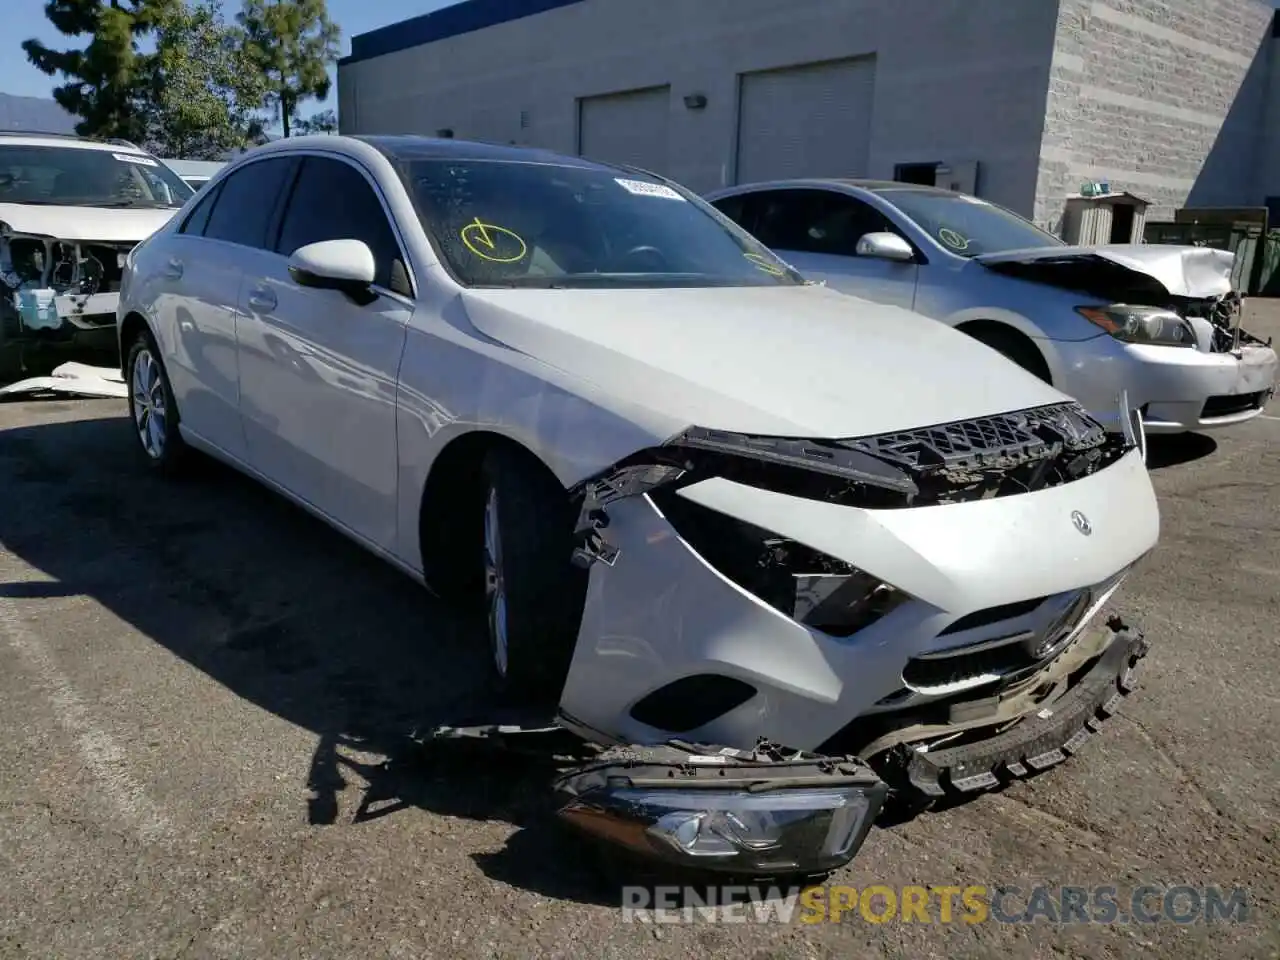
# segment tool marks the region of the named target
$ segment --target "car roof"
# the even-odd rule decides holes
[[[885,180],[862,178],[794,178],[779,180],[757,182],[724,188],[715,192],[717,196],[760,191],[770,189],[803,187],[821,189],[833,189],[843,191],[850,188],[876,193],[891,191],[942,194],[953,194],[954,192],[940,187]]]
[[[411,135],[349,135],[321,134],[277,140],[250,151],[246,156],[260,156],[267,152],[276,153],[320,147],[358,152],[361,144],[374,148],[394,162],[403,161],[446,159],[462,161],[495,161],[536,163],[617,173],[621,172],[655,174],[632,167],[562,154],[546,149],[481,141]]]
[[[0,148],[6,145],[27,146],[47,146],[115,152],[125,152],[145,154],[144,150],[135,144],[121,139],[104,140],[70,134],[64,134],[30,131],[0,130]]]
[[[359,136],[355,138],[364,141],[392,157],[402,160],[429,159],[452,159],[462,161],[497,161],[537,163],[612,171],[627,170],[627,167],[562,154],[546,149],[488,142],[406,135],[388,136]]]

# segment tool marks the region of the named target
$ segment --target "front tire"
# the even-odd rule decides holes
[[[485,489],[483,534],[487,630],[493,671],[504,697],[522,703],[553,706],[558,700],[571,662],[585,598],[586,574],[571,564],[573,516],[567,493],[551,474],[528,455],[505,447],[489,451],[483,466]]]
[[[187,464],[189,451],[178,430],[179,416],[176,401],[155,340],[149,331],[143,331],[133,342],[128,352],[125,366],[131,417],[135,438],[144,461],[149,468],[163,475],[175,475]]]

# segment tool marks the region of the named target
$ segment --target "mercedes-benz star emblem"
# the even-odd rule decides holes
[[[1071,513],[1071,520],[1077,531],[1083,535],[1088,536],[1092,534],[1092,527],[1090,521],[1082,512],[1076,510]]]

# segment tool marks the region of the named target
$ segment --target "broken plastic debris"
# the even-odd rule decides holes
[[[128,389],[119,371],[108,367],[95,367],[76,362],[67,362],[56,367],[49,376],[35,377],[19,381],[0,388],[0,395],[10,396],[14,395],[37,396],[47,394],[124,399],[128,397]]]

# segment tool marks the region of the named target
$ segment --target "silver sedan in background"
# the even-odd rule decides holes
[[[1112,429],[1120,429],[1117,401],[1127,390],[1129,408],[1141,411],[1146,433],[1201,431],[1241,422],[1259,415],[1276,388],[1276,351],[1239,328],[1240,300],[1230,281],[1234,254],[1210,248],[1132,244],[1073,247],[1001,206],[962,193],[905,183],[859,180],[794,180],[745,185],[713,192],[707,200],[806,275],[846,294],[912,309],[968,333],[1077,399]]]

